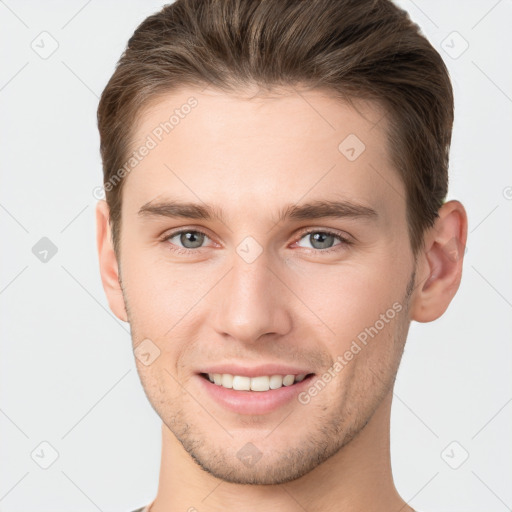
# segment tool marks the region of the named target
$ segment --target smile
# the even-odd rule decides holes
[[[308,376],[313,374],[285,375],[275,375],[250,377],[230,374],[210,373],[202,373],[201,376],[208,379],[213,383],[224,388],[240,391],[252,391],[263,392],[280,388],[284,386],[291,386],[296,383],[301,382]]]
[[[314,373],[281,374],[270,372],[272,375],[259,375],[259,371],[254,370],[250,372],[256,376],[239,375],[223,373],[200,372],[196,376],[201,395],[210,399],[223,409],[231,411],[237,414],[250,415],[260,415],[272,413],[287,405],[298,404],[297,396],[310,385],[315,375]]]

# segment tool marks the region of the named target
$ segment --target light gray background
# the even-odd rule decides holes
[[[160,456],[160,421],[148,403],[137,376],[127,324],[118,321],[109,310],[100,281],[96,250],[93,189],[102,183],[96,116],[97,101],[128,39],[139,22],[164,5],[156,1],[26,1],[0,0],[0,46],[2,50],[0,82],[1,163],[0,216],[2,235],[2,258],[0,268],[1,345],[0,448],[0,509],[4,511],[129,511],[150,502],[156,494]],[[512,194],[511,155],[512,73],[510,53],[512,42],[512,1],[406,1],[400,2],[443,56],[451,74],[456,101],[449,199],[457,198],[466,206],[469,218],[469,234],[461,288],[443,318],[425,325],[413,322],[396,385],[392,417],[392,463],[396,484],[401,495],[420,511],[501,512],[512,508],[512,343],[511,232]],[[48,237],[59,251],[44,264],[31,249],[43,237]],[[59,456],[47,470],[39,465],[51,462],[51,449],[42,441],[50,444]],[[39,54],[52,48],[52,37],[59,45],[51,56]],[[466,40],[470,47],[459,55]]]

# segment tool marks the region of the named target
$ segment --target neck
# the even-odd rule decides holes
[[[299,509],[348,512],[394,510],[402,512],[413,512],[397,493],[392,479],[389,443],[390,415],[392,394],[392,388],[367,424],[356,437],[335,454],[303,477],[280,485],[241,485],[225,482],[214,477],[198,466],[167,427],[162,424],[162,453],[158,493],[149,512],[172,512],[180,510],[208,512],[221,510],[231,512],[242,510],[263,511],[295,512]]]

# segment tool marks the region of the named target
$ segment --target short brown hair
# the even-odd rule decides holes
[[[453,120],[453,93],[448,71],[441,57],[411,20],[406,12],[388,0],[177,0],[147,18],[137,27],[102,94],[97,111],[105,185],[127,160],[137,120],[149,102],[182,86],[210,86],[229,93],[253,85],[269,90],[286,85],[299,85],[314,89],[326,89],[352,104],[352,99],[374,100],[383,107],[389,118],[388,140],[390,157],[405,186],[410,244],[414,255],[422,248],[424,231],[433,225],[447,194],[449,152]],[[119,257],[122,181],[106,190],[114,247]]]

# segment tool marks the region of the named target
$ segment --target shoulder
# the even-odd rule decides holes
[[[131,512],[150,512],[150,509],[153,504],[155,500],[152,501],[152,502],[142,507],[136,509]]]

